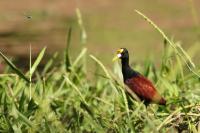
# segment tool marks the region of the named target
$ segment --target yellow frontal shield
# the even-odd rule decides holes
[[[118,60],[121,56],[121,55],[124,50],[125,49],[120,49],[116,51],[117,55],[111,60],[114,61]]]

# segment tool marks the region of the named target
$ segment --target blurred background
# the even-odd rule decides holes
[[[180,40],[182,45],[186,50],[195,45],[200,49],[200,25],[199,21],[200,15],[200,1],[196,0],[169,0],[165,1],[157,0],[124,0],[123,2],[120,0],[43,0],[22,0],[18,1],[8,0],[0,0],[0,50],[5,54],[11,57],[17,58],[20,64],[28,64],[29,56],[29,45],[32,44],[32,54],[36,56],[41,49],[45,46],[47,46],[47,55],[50,56],[56,51],[64,51],[63,48],[65,48],[68,28],[72,26],[72,40],[70,50],[72,56],[77,55],[83,47],[87,47],[90,53],[94,54],[96,56],[104,63],[109,66],[112,58],[116,49],[120,47],[124,47],[128,48],[133,60],[136,62],[141,62],[147,58],[153,58],[159,61],[160,54],[162,56],[163,44],[163,38],[157,31],[137,14],[133,11],[136,9],[142,12],[158,25],[169,37],[173,38],[175,42]],[[86,44],[80,44],[80,28],[77,21],[76,8],[79,8],[81,12],[84,26],[87,34],[87,40]],[[199,63],[200,54],[198,53],[194,60]]]

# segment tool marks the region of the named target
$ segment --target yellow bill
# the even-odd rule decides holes
[[[118,51],[117,49],[117,54],[112,60],[112,61],[116,61],[117,60],[121,58],[119,57],[123,56],[121,54],[123,51],[123,49],[119,49]]]
[[[117,57],[116,55],[112,60],[113,62],[119,59],[118,55]]]

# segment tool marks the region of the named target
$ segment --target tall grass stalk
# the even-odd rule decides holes
[[[31,85],[32,79],[32,72],[31,74],[32,66],[32,48],[30,43],[29,48],[30,52],[29,50],[30,53],[29,54],[30,58],[29,56],[29,82],[30,80],[29,87],[29,98],[31,101],[32,95],[32,83]]]
[[[181,58],[184,62],[190,71],[194,74],[200,78],[200,75],[194,70],[195,66],[195,65],[190,58],[190,57],[183,49],[179,44],[178,46],[170,40],[167,36],[155,23],[142,13],[140,11],[136,10],[134,11],[141,16],[155,28],[163,37],[170,45]],[[179,52],[180,51],[182,52]]]

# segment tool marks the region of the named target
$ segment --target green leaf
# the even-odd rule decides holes
[[[0,54],[0,55],[4,60],[8,66],[10,66],[13,71],[20,77],[29,83],[30,83],[29,79],[14,65],[1,51]]]
[[[37,68],[37,67],[41,61],[44,55],[46,48],[47,47],[43,48],[41,52],[39,54],[33,65],[30,70],[30,75],[32,75]]]
[[[31,121],[25,116],[17,110],[16,111],[18,115],[18,118],[22,121],[27,125],[30,127],[33,127],[33,125]]]
[[[68,31],[67,40],[67,42],[65,54],[65,63],[66,71],[68,72],[71,70],[69,69],[71,65],[70,61],[69,52],[69,48],[71,40],[71,36],[72,28],[70,27]]]
[[[29,102],[28,106],[28,110],[31,111],[33,111],[38,108],[38,104],[33,100],[35,99],[31,99]]]
[[[8,113],[8,106],[6,105],[8,105],[7,101],[7,97],[5,95],[4,102],[4,108],[3,109],[4,117],[9,128],[10,133],[11,132],[15,132],[14,131],[12,127],[12,125],[9,118]]]
[[[24,110],[26,97],[24,93],[24,92],[23,90],[19,103],[19,111],[22,112]]]
[[[49,60],[44,67],[44,68],[41,75],[43,76],[51,69],[52,65],[55,65],[54,62],[56,59],[58,55],[57,51],[56,53],[54,53],[53,57],[49,59]]]

